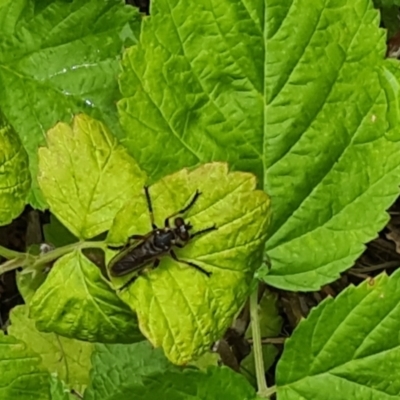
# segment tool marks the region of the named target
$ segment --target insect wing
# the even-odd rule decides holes
[[[132,245],[118,253],[110,260],[109,265],[109,269],[112,276],[123,276],[135,271],[138,272],[144,269],[145,266],[144,263],[139,261],[132,256],[132,253],[137,246],[138,245]]]

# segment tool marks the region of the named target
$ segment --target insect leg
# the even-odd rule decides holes
[[[144,188],[146,197],[147,205],[150,217],[151,225],[153,230],[157,229],[157,226],[154,221],[154,217],[152,205],[151,199],[148,186],[145,186]]]
[[[134,244],[132,243],[138,240],[139,240],[143,241],[147,239],[148,235],[140,235],[134,234],[136,235],[131,235],[128,239],[128,243],[129,245]]]
[[[205,270],[199,266],[189,261],[179,259],[173,250],[170,250],[170,253],[169,253],[174,260],[180,263],[182,263],[195,268],[199,271],[201,272],[209,277],[210,277],[212,273],[208,271]]]
[[[215,224],[214,226],[206,228],[202,230],[196,232],[190,235],[191,238],[193,238],[202,234],[204,234],[211,231],[219,229],[216,226]]]
[[[107,248],[111,250],[116,250],[116,251],[125,249],[126,248],[131,245],[134,241],[140,240],[144,240],[148,237],[147,236],[139,235],[133,235],[128,238],[128,242],[126,244],[119,246],[113,246],[107,245]]]
[[[132,284],[138,277],[138,275],[135,275],[124,284],[119,288],[118,287],[118,291],[121,291]]]
[[[119,246],[113,246],[107,245],[107,247],[108,249],[117,251],[122,250],[125,248],[126,248],[126,243],[125,245]]]
[[[196,190],[195,194],[192,199],[187,206],[180,210],[177,214],[184,214],[186,212],[194,205],[198,198],[201,194],[202,193],[198,190]]]
[[[174,213],[165,219],[165,221],[164,225],[167,227],[169,227],[170,226],[169,221],[172,218],[180,214],[184,214],[185,213],[194,205],[201,193],[199,190],[196,190],[195,194],[187,206],[177,212]]]
[[[139,276],[143,274],[144,271],[143,270],[139,270],[137,273],[137,275],[135,275],[130,279],[122,286],[117,290],[120,291],[126,288],[127,287],[136,280]],[[153,269],[154,269],[159,266],[160,262],[160,259],[155,259],[153,263]]]

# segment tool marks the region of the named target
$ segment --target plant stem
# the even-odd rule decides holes
[[[275,385],[267,389],[266,394],[266,395],[268,398],[274,394],[276,393],[276,387]]]
[[[21,253],[13,250],[11,250],[2,246],[0,246],[0,256],[3,257],[8,260],[13,259],[20,257],[25,256],[25,253]]]
[[[265,376],[265,370],[264,366],[263,357],[260,328],[258,308],[258,284],[256,288],[253,292],[250,297],[250,305],[251,325],[253,340],[253,347],[258,391],[258,396],[265,398],[269,398],[270,393],[267,386]]]
[[[261,338],[261,343],[264,344],[284,344],[287,338],[285,337],[278,337],[274,338],[272,337],[270,338]],[[253,344],[253,340],[252,339],[248,339],[249,344]]]
[[[68,245],[55,249],[44,254],[39,256],[33,264],[34,268],[51,262],[72,251],[76,249],[95,248],[104,248],[105,244],[103,241],[93,242],[88,241],[86,242],[80,242]]]
[[[18,257],[7,261],[0,265],[0,275],[12,270],[14,270],[26,264],[27,264],[27,255],[23,255],[25,256]]]
[[[6,249],[7,248],[0,248],[0,255],[7,258],[6,253],[10,259],[2,264],[0,264],[0,275],[6,272],[22,267],[30,266],[34,268],[47,264],[76,249],[93,248],[104,248],[105,244],[103,241],[93,242],[88,241],[86,242],[79,242],[61,247],[40,255],[39,256],[35,256],[25,253],[21,253]]]

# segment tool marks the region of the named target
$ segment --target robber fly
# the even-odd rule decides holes
[[[187,206],[166,218],[164,224],[164,228],[158,228],[154,221],[153,209],[148,187],[144,187],[147,204],[152,229],[147,235],[134,235],[129,238],[128,245],[122,247],[122,249],[110,262],[110,272],[112,276],[123,276],[135,271],[141,273],[145,267],[152,263],[154,269],[159,265],[161,257],[168,255],[172,257],[175,261],[185,264],[194,268],[208,276],[212,274],[199,266],[189,261],[179,260],[172,247],[183,248],[189,241],[195,237],[213,230],[217,229],[215,225],[193,233],[188,232],[192,229],[192,225],[184,220],[180,215],[184,214],[194,205],[201,193],[197,191]],[[121,290],[126,287],[138,277],[136,275],[119,289]],[[170,221],[174,217],[173,225],[171,228]],[[109,247],[112,249],[120,250],[121,248]]]

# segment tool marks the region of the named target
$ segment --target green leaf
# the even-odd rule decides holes
[[[397,198],[400,170],[400,139],[398,101],[398,84],[383,60],[386,48],[384,31],[379,28],[379,14],[368,0],[355,0],[350,2],[329,0],[308,1],[222,0],[193,1],[153,0],[151,17],[143,22],[139,44],[125,51],[120,82],[123,98],[119,103],[119,110],[126,137],[124,142],[151,179],[155,180],[166,173],[212,160],[227,160],[232,168],[256,173],[263,188],[271,197],[272,215],[267,251],[272,263],[271,271],[263,270],[260,276],[270,285],[291,290],[314,290],[335,279],[364,251],[364,243],[372,239],[387,221],[386,209]]]
[[[43,230],[45,242],[52,245],[56,247],[60,247],[68,245],[77,242],[78,240],[54,215],[50,215],[50,223],[44,225]]]
[[[6,123],[4,118],[0,113],[0,205],[0,225],[5,225],[9,223],[22,212],[25,206],[30,186],[30,177],[28,165],[28,157],[15,132],[11,126]]]
[[[285,344],[284,352],[278,364],[276,380],[279,400],[289,400],[325,398],[331,400],[351,399],[356,400],[381,400],[398,399],[400,391],[400,377],[396,366],[400,355],[400,337],[398,333],[400,329],[400,270],[389,278],[385,273],[378,277],[364,282],[357,287],[350,286],[335,299],[329,298],[312,310],[308,318],[300,323],[289,340]]]
[[[41,359],[36,353],[29,349],[27,345],[19,340],[11,336],[7,336],[0,332],[0,398],[3,400],[50,400],[50,376],[41,365]]]
[[[358,0],[337,8],[325,7],[324,1],[318,2],[309,14],[310,7],[302,7],[300,14],[292,10],[284,17],[271,10],[271,18],[277,17],[277,31],[271,29],[270,52],[277,55],[270,58],[269,76],[273,77],[279,65],[282,73],[278,79],[271,79],[268,110],[272,123],[267,144],[278,151],[269,159],[266,190],[271,194],[274,205],[271,232],[267,245],[268,253],[272,260],[272,269],[265,279],[271,285],[289,289],[312,290],[338,278],[340,272],[348,268],[365,249],[364,243],[375,237],[389,219],[385,211],[398,195],[400,156],[400,137],[398,103],[399,84],[382,61],[386,49],[384,32],[378,28],[379,15],[370,2]],[[303,27],[288,45],[290,49],[297,51],[281,63],[275,64],[282,38],[293,24],[297,25],[305,18],[316,22]],[[293,121],[285,127],[282,118],[284,110],[279,106],[291,98],[303,99],[301,105],[286,108],[285,120]],[[298,113],[298,106],[308,111]],[[320,43],[329,43],[328,47],[320,47]],[[273,138],[279,132],[279,141]],[[288,198],[289,187],[292,195]],[[338,29],[337,20],[342,25]]]
[[[119,72],[118,59],[126,38],[132,43],[135,39],[130,24],[136,29],[141,20],[136,9],[125,5],[123,0],[86,0],[37,2],[33,0],[11,0],[0,3],[0,90],[2,94],[0,98],[0,107],[16,130],[29,156],[33,182],[32,203],[43,207],[45,203],[37,185],[36,176],[38,171],[37,152],[38,146],[43,145],[45,132],[59,121],[69,122],[74,113],[85,112],[106,122],[118,135],[119,127],[115,111],[115,103],[119,96],[116,79]]]
[[[254,389],[246,380],[243,376],[236,373],[226,367],[209,367],[206,372],[187,369],[180,372],[166,372],[158,377],[150,377],[144,380],[144,387],[135,388],[134,392],[137,400],[157,400],[164,397],[169,400],[193,399],[206,400],[218,400],[222,399],[237,400],[251,400],[256,399],[256,393]]]
[[[160,350],[153,350],[148,343],[144,342],[127,346],[113,345],[109,346],[97,345],[93,357],[92,383],[85,393],[84,400],[131,400],[132,398],[150,400],[166,399],[170,400],[197,399],[211,400],[215,399],[244,400],[255,399],[255,390],[246,382],[243,377],[226,368],[211,367],[205,372],[192,369],[183,370],[169,364]]]
[[[189,366],[193,366],[199,369],[204,370],[211,366],[218,366],[220,361],[220,356],[217,352],[208,351],[201,356],[197,359],[187,364]]]
[[[17,272],[16,278],[18,289],[23,298],[25,303],[29,303],[38,288],[42,285],[45,280],[47,276],[46,270],[47,266],[42,267],[44,268],[38,269],[40,268],[35,268],[29,271],[25,270],[21,272]]]
[[[85,393],[84,400],[91,400],[128,399],[132,399],[132,395],[129,397],[123,397],[124,393],[126,395],[135,387],[143,387],[145,376],[151,376],[156,377],[167,370],[171,369],[175,371],[175,366],[169,363],[165,357],[161,349],[153,349],[147,341],[128,345],[115,344],[111,345],[96,344],[92,359],[93,368],[91,372],[91,382]]]
[[[71,393],[70,394],[70,389],[66,387],[64,383],[53,376],[51,378],[51,400],[76,400],[76,397],[73,397]]]
[[[70,339],[51,333],[44,333],[37,330],[35,326],[35,321],[28,317],[28,306],[16,306],[12,311],[10,316],[11,322],[9,329],[10,334],[26,343],[28,347],[39,354],[43,360],[42,365],[47,369],[50,374],[56,374],[56,376],[70,386],[79,390],[88,385],[89,379],[89,371],[91,367],[91,362],[90,358],[93,350],[93,344],[76,340]]]
[[[79,115],[74,118],[73,127],[63,123],[58,124],[47,133],[47,147],[39,149],[39,165],[40,173],[38,179],[41,188],[53,214],[78,238],[91,238],[109,229],[117,211],[128,201],[132,199],[143,187],[145,179],[144,173],[140,170],[135,162],[101,122],[92,119],[85,115]]]
[[[175,363],[183,364],[208,351],[211,345],[223,335],[249,294],[249,286],[255,270],[261,261],[261,253],[269,220],[269,198],[264,192],[257,190],[255,177],[250,173],[229,172],[226,163],[209,163],[190,172],[186,169],[166,177],[150,187],[156,225],[162,227],[165,218],[185,206],[198,190],[202,193],[195,205],[184,216],[193,226],[194,232],[216,225],[217,229],[195,239],[183,249],[176,249],[176,254],[180,258],[194,263],[212,274],[210,278],[194,268],[175,261],[168,256],[162,257],[160,265],[157,269],[139,277],[129,288],[117,294],[137,312],[141,330],[154,346],[162,346],[168,358]],[[107,239],[112,243],[124,243],[131,234],[146,234],[151,228],[144,192],[142,196],[134,199],[119,211]],[[117,288],[130,278],[114,279]]]
[[[124,143],[153,180],[182,168],[216,160],[228,160],[231,167],[240,170],[249,170],[262,176],[262,148],[261,125],[263,121],[262,77],[264,53],[260,14],[265,0],[238,2],[230,0],[190,1],[154,0],[152,4],[151,18],[143,20],[139,44],[127,50],[123,59],[123,73],[119,79],[123,98],[118,105],[121,121],[126,137]]]
[[[31,298],[37,289],[45,280],[48,271],[54,263],[54,260],[50,263],[43,266],[41,270],[36,267],[31,270],[30,269],[26,269],[17,274],[18,289],[24,298],[25,302],[30,302]],[[43,231],[45,243],[49,244],[58,248],[76,243],[78,240],[52,213],[50,216],[50,223],[43,225]],[[100,253],[102,259],[104,258],[102,250],[97,249]],[[89,249],[89,251],[93,251],[96,249]],[[88,258],[94,261],[89,256]],[[88,254],[84,252],[87,257]]]
[[[116,295],[102,276],[99,268],[85,257],[78,249],[57,260],[44,283],[37,290],[30,303],[30,317],[34,319],[39,330],[45,332],[53,332],[66,337],[89,341],[96,341],[108,343],[127,343],[144,339],[138,329],[135,315],[129,309]]]

